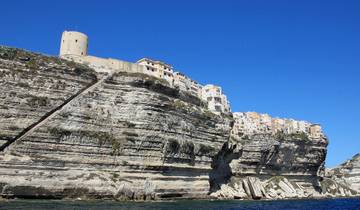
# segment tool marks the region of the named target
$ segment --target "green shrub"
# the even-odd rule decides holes
[[[179,152],[180,146],[179,142],[177,140],[173,139],[169,139],[166,146],[166,152],[169,154],[177,154]]]
[[[188,154],[186,155],[194,156],[194,144],[192,142],[188,141],[184,141],[181,145],[181,150],[180,148],[181,153]]]
[[[204,114],[207,118],[211,119],[216,117],[216,114],[215,114],[207,109],[204,110]]]
[[[215,148],[211,147],[213,146],[201,144],[199,146],[199,151],[198,149],[197,155],[202,156],[204,155],[211,156],[215,155],[216,151]]]
[[[29,106],[33,107],[40,106],[47,106],[49,102],[47,97],[35,96],[29,96],[31,97],[27,99],[27,101],[29,105]]]
[[[107,143],[111,145],[112,150],[111,154],[114,155],[119,155],[122,149],[124,142],[124,140],[115,138],[111,133],[100,131],[87,131],[83,130],[75,131],[71,131],[55,127],[54,127],[50,129],[49,130],[50,133],[58,138],[57,141],[59,142],[61,138],[65,136],[74,135],[82,137],[88,137],[93,139],[97,139],[98,142],[98,146],[101,147]]]
[[[311,141],[306,133],[302,132],[298,133],[294,133],[290,134],[290,137],[293,138],[299,139],[305,141]]]

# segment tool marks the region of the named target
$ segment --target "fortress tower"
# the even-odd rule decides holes
[[[87,55],[88,45],[88,39],[87,35],[84,34],[79,32],[73,31],[64,31],[62,34],[60,49],[60,56],[72,55],[85,56]]]

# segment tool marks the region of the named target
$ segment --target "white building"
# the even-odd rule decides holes
[[[310,124],[309,122],[303,121],[298,121],[298,126],[299,132],[307,133],[309,132]]]
[[[229,101],[228,103],[227,98],[222,92],[221,87],[209,84],[204,86],[201,91],[201,96],[204,101],[207,101],[208,105],[208,109],[214,112],[219,113],[225,112],[229,112],[230,110]]]

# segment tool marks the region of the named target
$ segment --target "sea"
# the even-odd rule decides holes
[[[293,200],[271,201],[221,201],[197,200],[149,202],[128,202],[106,201],[79,201],[57,200],[23,200],[19,199],[0,201],[0,210],[80,210],[158,210],[360,210],[360,198],[346,198],[342,199],[332,199],[310,200]]]

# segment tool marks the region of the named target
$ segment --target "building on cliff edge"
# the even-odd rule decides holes
[[[225,94],[222,92],[221,87],[213,85],[202,85],[180,72],[175,71],[172,66],[161,61],[154,60],[147,58],[143,58],[134,63],[124,61],[110,58],[101,58],[88,55],[88,37],[84,33],[73,31],[64,31],[62,34],[60,49],[60,57],[69,60],[87,65],[99,72],[110,72],[121,71],[146,74],[167,81],[171,87],[177,88],[201,99],[207,102],[209,110],[217,114],[224,113],[230,113],[231,111],[230,104]]]
[[[235,121],[233,127],[232,134],[239,137],[260,134],[277,135],[275,134],[281,133],[290,135],[293,134],[304,134],[309,137],[313,139],[320,139],[325,136],[319,124],[312,124],[308,122],[304,121],[298,121],[293,119],[289,119],[273,118],[267,114],[261,114],[254,112],[234,112],[233,115]]]

